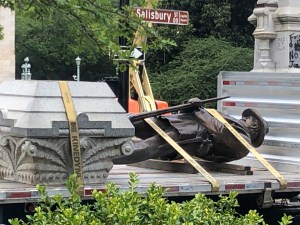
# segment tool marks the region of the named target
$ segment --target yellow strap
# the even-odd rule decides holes
[[[216,191],[215,192],[219,191],[219,182],[215,179],[202,167],[184,150],[171,138],[158,126],[150,119],[149,118],[147,118],[145,119],[144,120],[163,138],[179,153],[200,173],[211,183],[212,187],[212,191]]]
[[[280,183],[280,188],[283,189],[287,187],[287,182],[273,166],[267,162],[259,152],[242,137],[226,120],[219,114],[217,110],[213,109],[206,109],[210,114],[216,118],[225,125],[228,129],[244,146],[261,162],[276,178]]]
[[[72,99],[72,98],[68,84],[66,81],[59,81],[59,85],[61,93],[69,124],[69,128],[71,145],[72,156],[74,173],[76,173],[78,179],[80,179],[82,183],[83,181],[83,177],[82,168],[80,147],[77,117]]]

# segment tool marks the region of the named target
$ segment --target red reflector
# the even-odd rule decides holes
[[[287,185],[288,188],[296,188],[300,187],[300,182],[288,182]]]
[[[236,82],[234,81],[223,81],[223,85],[236,85]]]
[[[227,184],[229,185],[225,185],[225,190],[233,190],[237,189],[241,190],[245,189],[245,184]]]
[[[31,197],[31,192],[10,192],[6,193],[6,198],[20,198]]]
[[[234,102],[223,102],[223,106],[236,106],[236,103]]]

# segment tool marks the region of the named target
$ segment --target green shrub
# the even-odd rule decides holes
[[[208,38],[195,38],[188,41],[184,46],[184,50],[172,61],[158,72],[152,74],[150,78],[154,93],[155,98],[166,101],[171,105],[177,105],[193,97],[198,97],[202,99],[217,97],[217,76],[222,71],[251,71],[253,64],[253,49],[237,47],[230,43],[222,40],[211,37]]]
[[[261,216],[254,210],[249,211],[247,215],[241,215],[237,213],[235,209],[238,205],[236,192],[232,192],[227,196],[220,196],[219,201],[214,201],[208,198],[203,194],[199,193],[192,200],[181,203],[171,202],[164,198],[165,189],[154,184],[150,186],[144,196],[139,195],[135,190],[138,185],[139,181],[136,174],[130,174],[129,185],[129,190],[121,192],[117,186],[113,183],[108,184],[105,192],[93,191],[94,200],[93,204],[83,204],[80,197],[77,193],[82,186],[73,174],[67,182],[67,187],[71,195],[67,198],[63,198],[60,194],[50,198],[46,192],[46,187],[37,185],[41,198],[35,212],[32,216],[27,216],[28,222],[16,218],[8,221],[13,225],[25,224],[44,225],[108,225],[148,225],[216,225],[220,224],[225,225],[247,225],[266,224]],[[292,217],[285,215],[279,225],[285,225],[290,224]]]

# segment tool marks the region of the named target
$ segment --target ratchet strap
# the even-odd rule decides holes
[[[166,141],[180,154],[200,173],[209,181],[212,186],[212,191],[216,192],[219,191],[220,183],[215,179],[201,166],[183,149],[171,138],[157,125],[150,119],[149,118],[145,118],[147,119],[143,119],[163,138]]]
[[[242,137],[220,114],[217,110],[213,109],[206,109],[209,113],[225,125],[230,132],[250,151],[268,170],[268,171],[272,173],[280,183],[280,189],[283,189],[287,187],[287,183],[286,179],[282,177],[280,173],[270,164],[266,161],[260,153]]]
[[[69,124],[69,130],[71,146],[72,157],[74,173],[76,174],[78,179],[82,182],[83,182],[83,175],[82,170],[81,155],[80,148],[79,135],[77,117],[72,99],[72,98],[69,87],[67,81],[59,81],[59,85],[64,105],[67,117]]]

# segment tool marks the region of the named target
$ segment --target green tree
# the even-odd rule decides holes
[[[217,89],[217,76],[220,71],[248,71],[252,69],[253,59],[253,52],[250,48],[234,47],[231,43],[211,37],[209,38],[193,38],[184,45],[184,50],[162,69],[163,72],[156,73],[150,78],[157,98],[162,99],[168,102],[172,105],[180,104],[184,101],[196,96],[203,99],[215,97]]]
[[[12,9],[13,9],[15,5],[15,1],[13,0],[0,0],[0,6],[4,7],[8,7]]]
[[[194,28],[193,35],[199,37],[207,37],[212,36],[226,40],[234,43],[238,46],[249,47],[253,47],[253,38],[251,34],[253,32],[254,28],[247,20],[252,13],[257,0],[205,0],[201,1],[195,0],[167,0],[161,2],[161,7],[172,9],[185,10],[189,11],[190,17],[190,22]]]
[[[145,0],[131,0],[130,5],[125,6],[120,9],[118,5],[119,1],[115,0],[100,0],[88,1],[74,0],[70,1],[66,0],[51,0],[47,1],[41,0],[25,0],[16,2],[16,8],[25,12],[29,11],[34,12],[30,15],[32,19],[42,19],[46,17],[52,18],[54,14],[60,14],[68,24],[70,26],[74,26],[75,30],[82,36],[84,36],[93,44],[96,51],[101,51],[106,54],[109,50],[115,53],[121,54],[119,51],[120,48],[118,40],[120,36],[124,37],[130,41],[133,40],[134,34],[138,27],[143,28],[139,32],[157,40],[152,42],[151,48],[157,48],[162,47],[162,43],[169,44],[170,42],[163,40],[161,36],[155,32],[155,29],[150,28],[146,25],[138,18],[132,14],[132,8],[136,6],[145,6],[146,2]]]
[[[74,59],[78,54],[83,59],[81,67],[83,80],[99,80],[106,74],[115,74],[115,69],[112,63],[112,59],[116,54],[121,58],[129,58],[130,54],[134,47],[132,44],[136,30],[139,26],[140,33],[147,36],[151,39],[151,43],[142,47],[155,49],[164,48],[169,45],[175,45],[172,41],[164,38],[157,32],[155,28],[150,28],[138,18],[132,14],[132,7],[139,6],[143,6],[146,4],[144,0],[132,0],[130,5],[119,8],[119,1],[102,0],[90,1],[81,1],[53,0],[49,1],[37,0],[27,0],[16,2],[17,26],[17,37],[16,42],[17,64],[22,65],[24,56],[29,56],[31,61],[33,77],[35,79],[72,79],[72,74],[74,74]],[[123,37],[128,40],[128,50],[120,52],[119,37]],[[16,74],[20,74],[19,67]]]
[[[164,35],[170,38],[176,42],[177,46],[171,47],[167,50],[160,50],[148,53],[148,61],[147,63],[152,71],[156,71],[161,70],[161,66],[168,63],[174,59],[183,49],[184,44],[193,37],[203,38],[212,36],[216,38],[230,42],[235,46],[240,47],[246,47],[253,48],[254,40],[252,33],[254,29],[253,25],[250,24],[247,19],[252,14],[254,6],[257,0],[227,0],[223,1],[217,0],[205,0],[201,1],[197,0],[166,0],[160,2],[160,8],[183,10],[188,11],[190,16],[190,26],[159,26],[159,31]]]
[[[170,101],[170,104],[177,104],[192,96],[198,96],[202,98],[215,96],[216,88],[216,77],[220,70],[251,70],[253,38],[251,33],[254,29],[247,19],[251,14],[256,0],[206,0],[202,1],[194,0],[171,0],[159,1],[159,8],[183,10],[188,10],[190,15],[190,26],[172,26],[156,24],[149,28],[137,18],[131,16],[131,8],[138,5],[144,6],[145,0],[130,0],[131,5],[120,10],[118,6],[119,1],[99,0],[92,1],[66,0],[25,0],[17,2],[17,64],[22,65],[24,56],[29,56],[33,67],[33,76],[41,73],[40,79],[72,79],[71,75],[75,73],[74,59],[78,54],[83,59],[81,68],[86,80],[98,80],[107,74],[114,75],[116,69],[108,55],[112,56],[120,50],[118,40],[118,36],[123,36],[129,40],[133,40],[134,31],[140,26],[144,27],[141,32],[148,37],[148,45],[143,47],[147,52],[147,59],[146,63],[149,71],[150,78],[153,82],[155,97]],[[182,90],[190,85],[192,92],[188,95]],[[201,90],[194,87],[196,81],[200,81]],[[177,46],[171,45],[175,43],[163,38],[168,37],[176,42]],[[207,38],[205,43],[200,39]],[[240,47],[248,47],[252,49],[238,48]],[[211,53],[208,57],[205,52]],[[197,58],[193,55],[196,51]],[[127,57],[130,51],[126,51]],[[240,54],[241,50],[245,54]],[[18,75],[20,73],[18,65]]]
[[[105,55],[101,50],[101,46],[96,47],[94,42],[92,42],[85,36],[80,33],[75,26],[72,26],[68,20],[58,12],[53,11],[49,17],[42,17],[39,19],[33,19],[35,12],[31,10],[25,11],[17,10],[16,17],[16,40],[17,72],[17,79],[21,75],[21,70],[20,66],[26,56],[29,56],[32,69],[33,79],[50,79],[54,80],[59,79],[73,79],[71,75],[76,74],[75,56],[76,58],[78,54],[82,60],[81,65],[81,80],[98,80],[110,73],[114,73],[115,69],[108,57],[108,51]]]

